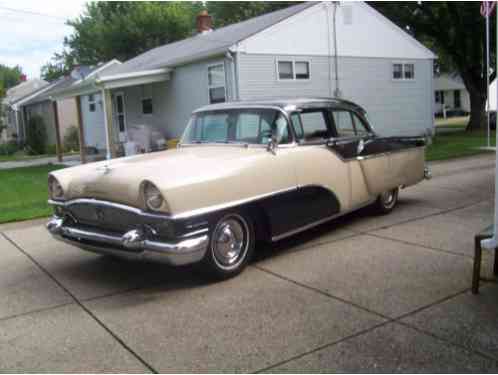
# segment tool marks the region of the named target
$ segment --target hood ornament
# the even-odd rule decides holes
[[[108,174],[111,170],[111,169],[107,164],[105,165],[96,169],[99,171],[103,171],[104,176],[105,175]]]

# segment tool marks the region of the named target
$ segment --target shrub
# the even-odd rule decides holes
[[[53,155],[57,153],[57,148],[55,144],[51,144],[53,145],[47,145],[46,148],[46,153],[50,155]]]
[[[37,115],[35,115],[30,118],[27,128],[26,146],[28,154],[32,155],[43,154],[46,152],[47,138],[46,130],[43,118]]]
[[[69,151],[79,151],[79,132],[77,127],[75,126],[71,126],[71,127],[67,129],[64,135],[64,141],[63,139],[64,146],[64,150]]]
[[[15,153],[20,149],[15,141],[11,141],[6,143],[0,144],[0,155],[7,155],[7,156],[11,155]]]

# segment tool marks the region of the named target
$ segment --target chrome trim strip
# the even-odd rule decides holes
[[[317,226],[325,223],[329,221],[347,214],[367,206],[375,202],[376,198],[370,200],[365,203],[358,205],[351,209],[325,218],[284,233],[277,236],[274,236],[271,238],[272,242],[275,242],[307,230]]]
[[[150,213],[134,207],[122,204],[112,202],[89,198],[78,198],[73,200],[63,201],[55,201],[51,199],[48,200],[48,204],[58,206],[64,207],[68,207],[74,204],[82,204],[101,205],[114,208],[123,210],[128,211],[140,216],[159,219],[168,219],[172,217],[168,214],[158,214]]]

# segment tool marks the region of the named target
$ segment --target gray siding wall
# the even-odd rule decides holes
[[[399,61],[389,59],[340,57],[338,61],[339,83],[343,98],[357,103],[367,110],[370,121],[379,133],[389,135],[397,134],[416,135],[433,128],[433,118],[432,105],[433,98],[431,78],[433,60],[403,60],[403,62],[415,64],[415,81],[396,81],[392,79],[392,64]],[[326,56],[285,56],[246,54],[241,54],[239,68],[240,91],[241,99],[253,99],[275,97],[296,97],[331,96],[335,89],[335,71],[333,61]],[[310,81],[277,81],[276,59],[286,60],[293,59],[310,61]]]
[[[170,76],[170,80],[146,85],[136,86],[113,90],[112,93],[123,92],[125,99],[126,122],[127,128],[137,125],[147,125],[155,127],[167,138],[180,138],[193,110],[208,104],[208,66],[221,62],[225,64],[226,88],[228,98],[232,97],[231,83],[232,85],[231,61],[222,57],[176,67]],[[153,114],[149,115],[142,114],[142,98],[152,96],[153,106]]]

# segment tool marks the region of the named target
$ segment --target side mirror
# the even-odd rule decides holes
[[[271,152],[274,155],[276,155],[277,141],[275,134],[272,134],[272,135],[268,142],[267,147],[267,151]]]

